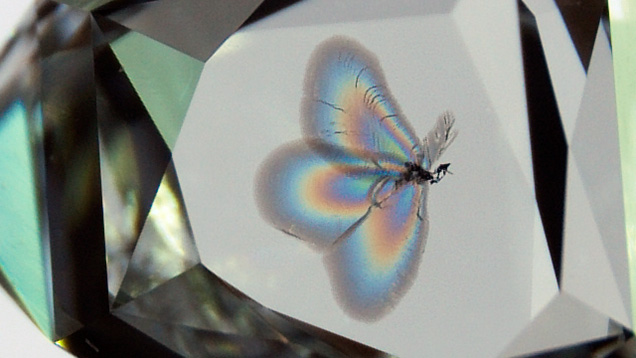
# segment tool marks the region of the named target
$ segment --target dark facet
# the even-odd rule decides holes
[[[183,357],[115,316],[109,315],[101,318],[87,325],[81,330],[57,342],[61,346],[67,349],[79,357],[156,357],[158,358]]]
[[[567,145],[544,51],[542,46],[536,21],[534,16],[522,1],[518,1],[520,21],[521,39],[527,102],[536,198],[557,279],[560,280],[562,254],[563,246],[563,229],[567,159]]]
[[[53,292],[57,310],[56,315],[65,315],[83,324],[88,323],[108,313],[108,298],[106,288],[106,263],[104,257],[104,240],[97,117],[90,19],[87,14],[62,5],[39,12],[44,15],[40,36],[42,52],[40,63],[42,74],[41,90],[44,133],[44,153],[46,173],[46,191],[53,277]],[[63,327],[57,326],[58,334],[68,334]]]
[[[582,64],[585,69],[588,69],[593,47],[594,41],[600,22],[607,7],[607,2],[603,0],[555,0],[565,22]]]

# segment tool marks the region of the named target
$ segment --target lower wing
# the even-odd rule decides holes
[[[369,321],[375,321],[391,310],[410,287],[416,275],[428,232],[428,220],[426,212],[426,201],[429,184],[420,185],[413,183],[408,183],[393,189],[391,195],[381,201],[378,205],[371,207],[365,217],[354,225],[339,238],[331,251],[325,254],[325,263],[330,273],[338,301],[349,314],[358,319]]]

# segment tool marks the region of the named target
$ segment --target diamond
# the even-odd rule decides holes
[[[583,356],[633,353],[632,264],[628,249],[633,245],[631,99],[630,30],[634,23],[627,1],[603,2],[482,1],[396,2],[388,9],[382,2],[272,1],[40,1],[1,54],[0,76],[0,283],[45,336],[75,355],[138,356],[487,356]],[[452,108],[460,135],[444,155],[455,173],[429,189],[430,229],[417,280],[393,310],[376,322],[357,321],[339,308],[321,261],[321,255],[304,243],[272,228],[260,217],[254,199],[255,174],[266,155],[282,144],[301,137],[299,122],[305,67],[315,46],[335,34],[353,37],[377,55],[392,91],[419,134],[428,129],[438,113]]]

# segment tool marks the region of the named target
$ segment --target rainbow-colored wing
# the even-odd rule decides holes
[[[372,204],[374,188],[387,177],[398,175],[362,158],[353,155],[337,147],[325,143],[300,140],[284,146],[275,151],[263,164],[257,177],[256,190],[257,203],[262,216],[273,226],[291,235],[314,244],[319,247],[328,247],[349,228],[364,217]]]
[[[330,273],[338,301],[350,315],[361,320],[374,321],[380,318],[392,308],[412,284],[418,269],[421,255],[424,250],[428,227],[428,221],[426,211],[426,200],[429,184],[421,185],[410,183],[395,189],[392,183],[386,183],[385,188],[393,188],[392,193],[378,206],[372,207],[367,215],[337,240],[332,251],[325,254],[325,263]]]
[[[375,56],[353,40],[337,37],[324,41],[316,50],[309,64],[305,80],[305,93],[302,106],[302,121],[305,138],[317,138],[331,144],[345,148],[358,155],[369,157],[375,154],[391,155],[394,159],[394,164],[401,165],[408,161],[416,162],[421,152],[421,142],[415,135],[413,130],[405,119],[389,91],[383,73]]]

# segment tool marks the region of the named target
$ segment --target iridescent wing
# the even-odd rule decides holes
[[[418,158],[418,161],[423,168],[427,170],[432,170],[433,163],[437,162],[441,156],[454,140],[457,135],[457,132],[454,127],[455,118],[451,112],[446,112],[439,116],[434,127],[423,140],[423,148]]]
[[[306,138],[316,138],[348,150],[361,156],[370,157],[376,154],[391,155],[394,159],[394,164],[401,165],[408,161],[415,162],[421,152],[421,142],[415,135],[413,130],[405,119],[388,89],[383,73],[375,56],[353,40],[336,37],[324,42],[316,49],[309,64],[305,80],[305,93],[302,106],[302,117],[303,131]]]
[[[452,115],[442,116],[422,144],[404,117],[389,91],[376,57],[353,40],[332,37],[317,48],[308,66],[302,109],[302,123],[305,140],[290,144],[280,149],[267,159],[257,177],[257,200],[262,216],[278,229],[323,248],[327,248],[324,259],[340,303],[348,313],[357,318],[370,321],[377,320],[392,308],[412,284],[424,249],[428,230],[426,203],[429,183],[404,182],[402,174],[406,162],[425,163],[427,171],[454,139]]]
[[[340,148],[321,142],[297,141],[279,148],[267,158],[257,176],[256,191],[257,204],[264,219],[272,225],[286,233],[321,247],[329,246],[348,229],[366,215],[374,200],[373,196],[374,188],[388,176],[397,175]]]
[[[334,249],[325,254],[325,263],[330,273],[338,301],[350,315],[361,320],[374,321],[380,318],[392,308],[412,284],[418,269],[421,255],[424,249],[429,225],[426,210],[426,200],[429,184],[420,185],[412,183],[405,184],[396,189],[392,183],[387,183],[384,187],[392,192],[377,206],[373,206],[363,220],[353,225],[334,245]]]

